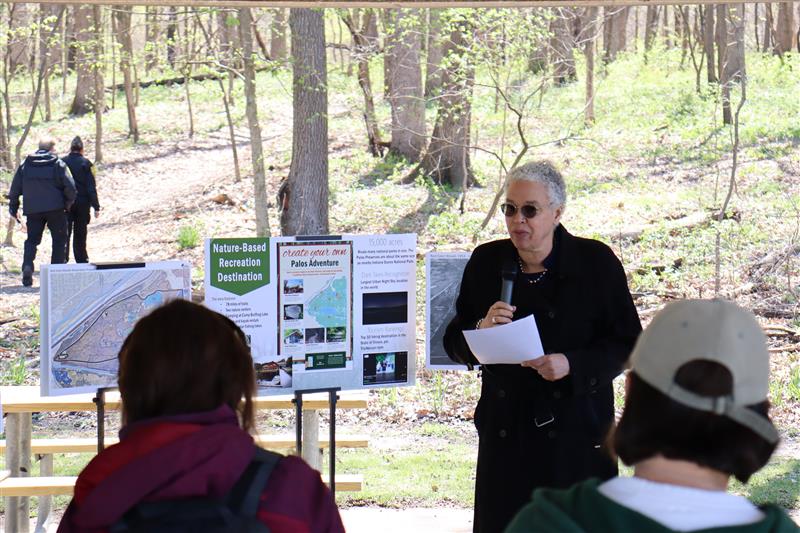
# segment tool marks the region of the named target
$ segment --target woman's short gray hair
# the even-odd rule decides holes
[[[555,207],[561,207],[565,206],[566,200],[566,189],[565,182],[562,175],[555,165],[549,161],[544,160],[527,163],[513,168],[507,175],[505,186],[506,193],[513,182],[526,181],[542,183],[547,187],[550,204]]]

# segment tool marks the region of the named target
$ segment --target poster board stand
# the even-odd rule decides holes
[[[118,387],[101,387],[97,389],[96,396],[91,400],[96,404],[97,410],[97,452],[98,454],[104,450],[104,436],[105,414],[105,395],[107,391],[114,390]]]
[[[294,391],[294,397],[292,401],[295,405],[296,421],[296,454],[302,457],[303,443],[303,396],[307,394],[327,392],[329,397],[329,486],[332,494],[335,495],[335,456],[336,442],[335,438],[336,430],[336,404],[341,387],[332,387],[330,388],[308,389]]]

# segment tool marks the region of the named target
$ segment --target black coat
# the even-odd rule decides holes
[[[93,163],[78,152],[72,152],[61,160],[69,167],[74,180],[77,191],[76,204],[84,206],[90,206],[96,210],[100,209],[96,188],[96,182],[93,167]]]
[[[533,314],[537,323],[545,353],[565,353],[570,365],[570,375],[555,382],[546,382],[535,370],[517,365],[486,365],[481,369],[482,383],[481,395],[475,414],[479,443],[475,503],[475,531],[496,533],[502,531],[514,515],[529,499],[535,487],[562,488],[589,477],[609,478],[617,474],[616,463],[605,448],[604,439],[614,420],[612,380],[620,373],[642,328],[627,285],[626,276],[618,259],[607,246],[597,241],[575,237],[560,226],[556,229],[553,251],[546,261],[548,272],[539,282],[537,274],[518,274],[511,302],[516,306],[515,320]],[[448,327],[444,340],[445,348],[452,359],[461,363],[478,364],[463,338],[462,330],[474,329],[477,322],[499,298],[503,263],[518,256],[512,242],[507,239],[484,244],[475,249],[465,269],[456,308],[457,314]]]
[[[12,217],[16,217],[20,204],[19,197],[23,197],[23,215],[29,215],[64,209],[68,211],[76,199],[76,189],[74,181],[66,165],[53,154],[45,150],[40,150],[26,157],[25,161],[19,166],[13,178],[9,193],[9,212]]]

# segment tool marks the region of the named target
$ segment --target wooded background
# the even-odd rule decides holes
[[[732,91],[745,98],[745,47],[781,57],[800,48],[800,1],[756,4],[605,6],[497,9],[299,9],[211,8],[187,6],[121,6],[0,3],[0,40],[3,57],[0,87],[0,166],[10,170],[20,163],[33,122],[95,113],[94,160],[103,163],[103,118],[105,110],[122,105],[127,109],[129,139],[139,143],[137,108],[140,88],[156,84],[184,86],[186,109],[174,111],[176,120],[185,120],[187,137],[194,136],[191,81],[215,80],[220,90],[219,106],[226,110],[232,153],[231,173],[241,177],[231,110],[235,85],[243,83],[253,164],[244,171],[253,178],[258,235],[269,235],[268,194],[279,193],[281,234],[323,234],[328,232],[328,195],[327,72],[331,61],[357,79],[361,90],[365,149],[378,158],[390,152],[417,164],[406,180],[423,174],[465,192],[474,181],[470,152],[482,150],[471,124],[471,101],[476,83],[475,68],[488,69],[489,88],[495,92],[495,108],[503,108],[514,126],[516,152],[491,151],[503,173],[524,159],[532,144],[525,123],[526,113],[546,85],[565,85],[577,80],[576,56],[585,56],[585,122],[595,120],[594,79],[623,52],[642,45],[646,54],[655,46],[681,50],[681,68],[693,68],[697,93],[711,85],[719,91],[725,124],[734,122],[736,107]],[[256,71],[288,69],[293,72],[293,141],[291,170],[278,191],[267,191],[255,83]],[[375,115],[375,92],[381,91],[392,108],[388,124]],[[370,67],[382,60],[384,86],[374,87]],[[14,106],[27,106],[27,120],[20,123],[11,118]],[[71,95],[69,107],[54,107],[53,94]],[[542,81],[532,89],[520,82],[526,75]],[[29,90],[18,90],[23,79]]]

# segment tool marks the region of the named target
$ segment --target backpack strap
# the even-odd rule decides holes
[[[267,483],[272,472],[283,457],[282,455],[257,447],[255,454],[250,463],[226,497],[226,503],[234,512],[243,516],[255,517],[256,515],[261,495]]]

